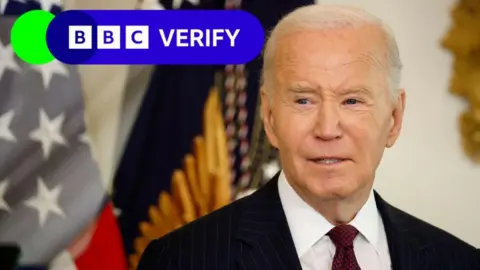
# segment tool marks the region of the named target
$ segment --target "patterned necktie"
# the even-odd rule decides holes
[[[361,269],[356,259],[353,247],[353,241],[358,234],[358,230],[354,227],[350,225],[340,225],[332,229],[328,234],[331,240],[336,246],[336,250],[332,265],[332,270],[359,270]]]

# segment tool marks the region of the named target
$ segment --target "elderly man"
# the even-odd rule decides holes
[[[480,269],[480,264],[476,249],[453,236],[388,204],[373,189],[375,172],[381,160],[385,147],[392,147],[400,134],[405,105],[405,92],[400,87],[400,75],[402,67],[395,39],[388,27],[378,19],[359,9],[335,6],[311,5],[296,10],[281,20],[271,34],[265,48],[262,93],[262,112],[265,130],[272,145],[279,149],[282,171],[257,192],[204,217],[160,239],[153,241],[145,251],[138,270],[169,269],[243,269],[247,270],[282,269],[360,269],[369,270],[402,269],[436,270],[441,269]]]

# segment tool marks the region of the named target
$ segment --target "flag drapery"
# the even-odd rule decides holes
[[[264,133],[259,112],[259,88],[261,56],[244,65],[160,66],[155,67],[117,170],[114,182],[114,203],[121,211],[119,221],[127,253],[130,257],[130,266],[134,268],[143,250],[150,240],[166,233],[216,208],[209,204],[205,207],[205,203],[223,195],[230,196],[219,201],[224,204],[262,185],[279,170],[276,151],[268,142]],[[243,9],[257,17],[267,33],[283,15],[298,7],[313,4],[313,0],[226,0],[140,0],[138,8],[151,9]],[[212,168],[208,163],[223,148],[221,155],[226,156],[227,164],[217,159]],[[218,128],[218,123],[223,123],[215,137],[210,133],[213,125]],[[225,165],[228,172],[218,177],[215,169],[224,170]],[[207,179],[208,184],[202,187],[202,179]],[[207,176],[201,177],[207,170]]]
[[[113,212],[113,209],[102,183],[97,165],[93,157],[85,126],[83,96],[79,74],[75,66],[69,66],[55,60],[45,65],[28,65],[15,56],[10,41],[10,30],[17,17],[30,10],[41,9],[47,10],[55,14],[62,10],[61,0],[36,1],[0,0],[0,223],[0,245],[14,243],[20,247],[21,252],[18,264],[22,267],[43,267],[43,269],[66,269],[79,270],[102,269],[123,270],[127,268],[121,237]]]

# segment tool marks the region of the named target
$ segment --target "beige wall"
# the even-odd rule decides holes
[[[457,124],[457,117],[462,112],[464,105],[459,99],[448,93],[448,83],[451,71],[452,57],[438,43],[450,25],[450,9],[456,2],[452,0],[382,0],[319,0],[324,3],[356,4],[381,17],[393,28],[398,40],[401,56],[405,66],[403,84],[407,92],[407,100],[405,122],[403,133],[397,145],[386,153],[377,175],[377,189],[387,200],[401,208],[430,222],[454,234],[468,242],[480,248],[480,209],[480,165],[476,166],[466,159],[461,148]]]
[[[116,159],[116,149],[117,139],[120,122],[121,108],[124,95],[124,91],[128,70],[127,66],[79,66],[85,96],[86,118],[88,131],[91,138],[95,155],[99,164],[104,184],[107,190],[110,190]],[[136,0],[65,0],[65,5],[66,9],[133,9],[136,3]]]

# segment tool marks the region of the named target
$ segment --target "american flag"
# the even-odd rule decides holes
[[[59,0],[32,1],[28,0],[0,0],[0,82],[0,245],[13,243],[21,247],[20,265],[29,265],[53,267],[51,263],[57,259],[105,209],[108,198],[100,178],[100,174],[92,154],[90,141],[87,136],[84,115],[83,95],[79,75],[76,67],[66,65],[56,60],[47,64],[34,66],[24,63],[14,54],[10,41],[10,30],[17,16],[29,10],[42,9],[55,13],[60,12],[62,7]],[[81,269],[74,266],[61,266],[56,269]]]

